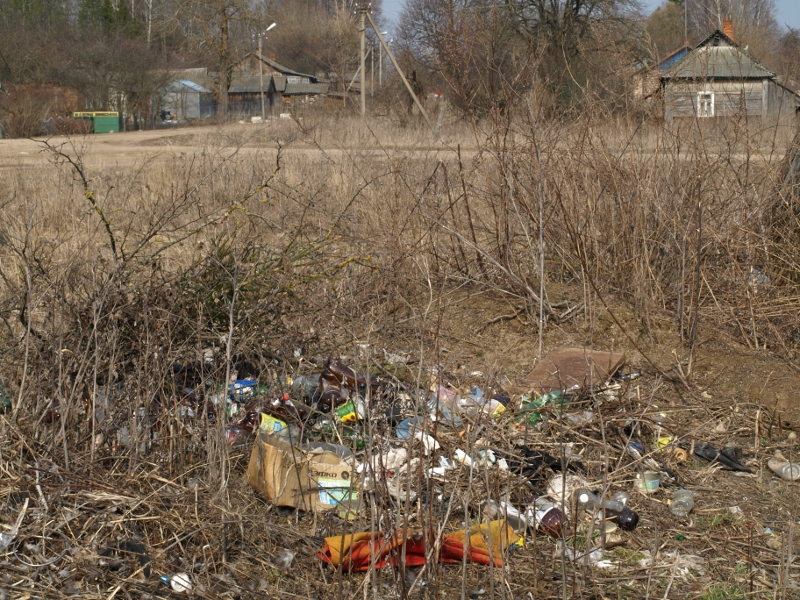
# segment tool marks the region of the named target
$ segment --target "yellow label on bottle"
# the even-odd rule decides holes
[[[286,423],[265,413],[261,413],[261,422],[259,428],[261,430],[272,432],[277,432],[282,430],[286,428]]]

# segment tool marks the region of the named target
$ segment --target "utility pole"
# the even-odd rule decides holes
[[[262,35],[258,35],[258,51],[259,65],[260,87],[261,113],[262,122],[265,121],[265,101],[264,90],[263,71],[262,48]]]
[[[361,114],[363,118],[366,113],[366,75],[366,59],[365,55],[366,45],[366,15],[371,5],[367,4],[365,5],[359,5],[358,9],[360,13],[360,67],[361,76],[360,85]]]
[[[384,49],[385,49],[393,65],[419,110],[429,127],[433,128],[433,126],[417,95],[416,95],[395,58],[370,14],[367,13],[366,16],[369,20],[371,25]],[[362,62],[363,60],[363,51],[362,53]]]
[[[371,44],[370,48],[371,70],[371,79],[370,92],[370,96],[374,98],[374,44]]]
[[[262,123],[266,120],[265,109],[264,81],[263,76],[263,69],[262,40],[266,33],[275,28],[277,24],[273,22],[264,32],[258,34],[258,52],[259,66],[260,88],[261,112]]]
[[[382,62],[383,64],[382,54],[383,46],[379,42],[378,46],[379,50],[379,87],[382,87]],[[389,31],[382,31],[380,35],[387,35]],[[390,42],[393,40],[389,40]]]

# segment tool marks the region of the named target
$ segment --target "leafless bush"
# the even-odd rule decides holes
[[[183,487],[199,476],[211,490],[197,521],[215,529],[214,556],[226,556],[239,523],[230,505],[237,459],[222,443],[224,418],[212,401],[232,375],[256,377],[277,387],[279,377],[325,355],[402,343],[418,363],[387,373],[416,396],[433,375],[499,388],[510,385],[501,369],[472,376],[461,366],[471,357],[461,348],[451,349],[443,332],[461,300],[481,292],[505,307],[496,320],[522,320],[527,332],[540,334],[578,319],[592,325],[602,305],[612,312],[631,306],[641,327],[621,333],[644,352],[658,345],[659,322],[672,321],[691,359],[699,330],[720,328],[756,349],[771,348],[793,361],[797,288],[790,238],[775,235],[774,188],[787,136],[739,122],[711,132],[690,123],[661,127],[637,121],[591,119],[566,124],[542,119],[532,98],[527,112],[446,131],[437,146],[425,132],[388,123],[304,121],[262,129],[234,128],[211,138],[181,138],[183,144],[201,143],[194,155],[144,161],[135,169],[90,162],[78,141],[42,146],[53,162],[46,167],[2,173],[13,193],[3,196],[0,244],[2,384],[14,394],[13,425],[39,458],[73,471],[144,477],[153,471]],[[446,516],[423,511],[409,500],[401,507],[379,490],[363,525],[373,528],[440,527],[448,515],[470,520],[475,499],[509,494],[522,501],[525,491],[464,468],[451,486],[424,492],[449,495]],[[477,452],[481,434],[503,438],[498,424],[467,426],[464,439],[443,438]],[[563,452],[564,433],[555,423],[536,438]],[[369,453],[388,441],[385,429],[370,430]],[[381,363],[370,351],[358,357],[367,368]]]

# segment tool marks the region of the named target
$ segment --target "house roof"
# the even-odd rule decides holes
[[[175,80],[166,86],[169,91],[182,91],[181,88],[186,88],[192,91],[200,93],[210,93],[210,91],[202,86],[192,81],[186,80]]]
[[[688,54],[693,49],[687,42],[683,46],[668,54],[652,67],[654,70],[665,71],[674,65]]]
[[[235,73],[228,90],[229,93],[260,93],[261,89],[261,77],[247,74],[239,74]],[[271,76],[265,74],[263,78],[263,88],[266,93],[269,89],[271,80]]]
[[[172,79],[172,81],[183,81],[198,85],[206,89],[206,91],[212,87],[212,82],[213,78],[206,67],[199,68],[177,69],[167,70],[166,72]]]
[[[774,73],[769,70],[747,53],[738,48],[734,41],[718,29],[701,42],[681,60],[672,67],[666,70],[662,76],[665,79],[771,79],[775,77]]]
[[[287,95],[299,95],[308,94],[312,95],[319,94],[327,94],[329,87],[329,83],[287,83],[284,92]]]
[[[281,73],[281,75],[298,76],[308,78],[311,82],[316,82],[316,78],[315,76],[299,72],[284,66],[262,55],[260,58],[264,64]],[[259,58],[258,54],[254,53],[247,53],[240,63],[249,57]]]

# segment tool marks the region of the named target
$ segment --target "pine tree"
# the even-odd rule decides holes
[[[129,38],[133,38],[138,37],[141,33],[141,28],[140,24],[131,13],[129,8],[124,0],[119,0],[117,9],[114,18],[114,26],[116,31]]]

